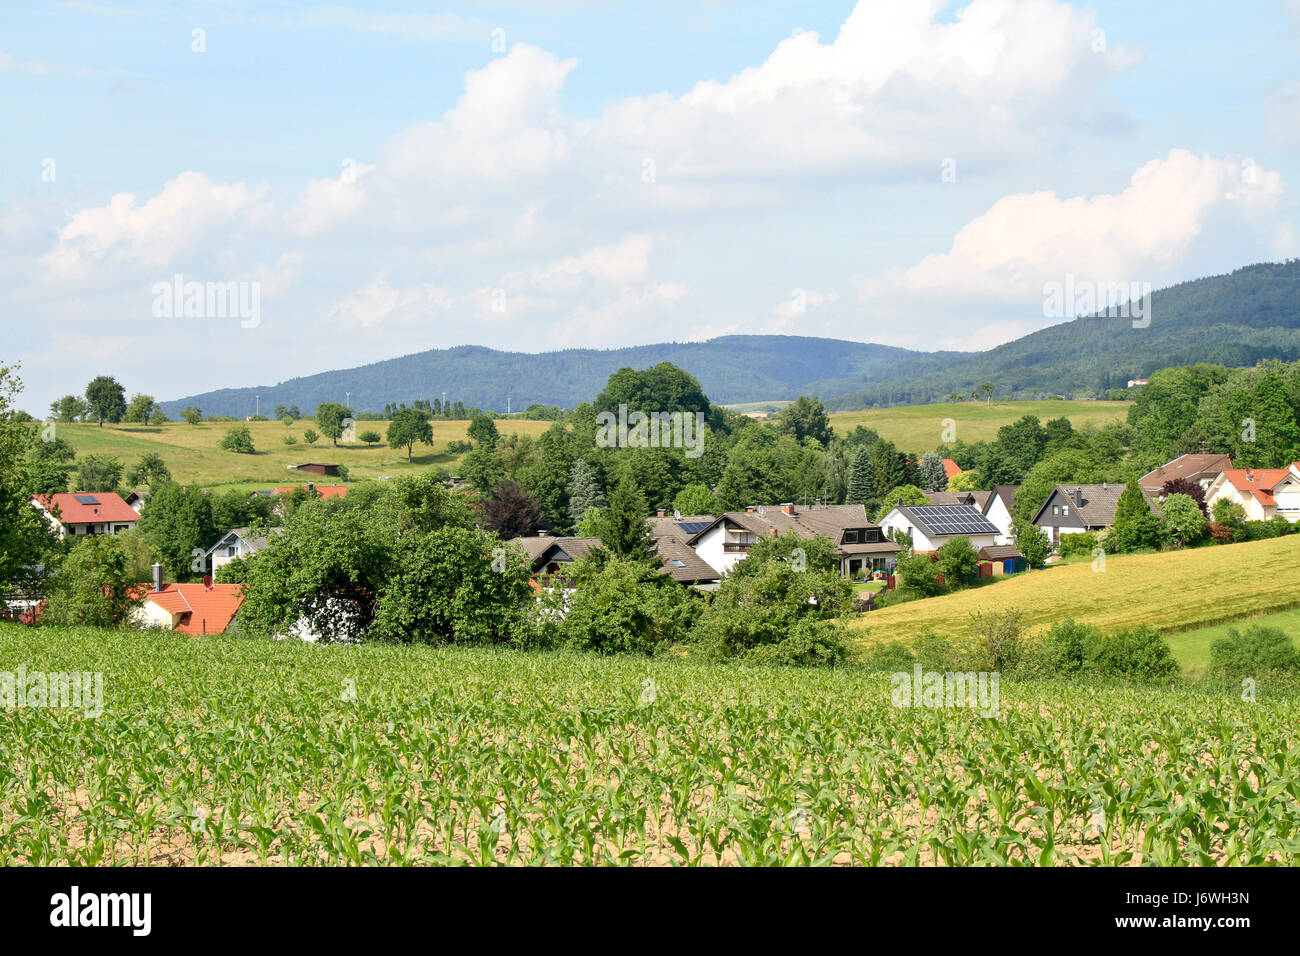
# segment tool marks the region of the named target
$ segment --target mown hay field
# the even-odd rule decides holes
[[[1189,691],[1003,682],[991,717],[962,707],[895,707],[889,675],[852,670],[820,671],[464,648],[326,647],[235,638],[0,627],[0,672],[101,672],[103,713],[33,705],[0,707],[0,864],[674,864],[1295,864],[1300,846],[1300,701],[1263,694],[1254,703]]]
[[[280,421],[235,423],[205,422],[195,426],[174,422],[159,426],[128,424],[100,426],[80,423],[56,425],[56,435],[68,441],[79,455],[102,454],[117,456],[129,468],[147,452],[159,453],[178,482],[208,487],[232,485],[257,486],[299,484],[312,479],[288,470],[288,466],[308,462],[326,462],[346,465],[352,479],[425,472],[434,466],[454,470],[462,456],[448,453],[449,443],[467,440],[468,420],[433,421],[434,446],[415,445],[412,464],[407,462],[406,449],[393,450],[382,441],[373,447],[357,442],[335,445],[325,437],[308,446],[303,437],[307,429],[320,430],[312,419],[301,419],[288,428]],[[246,424],[253,438],[255,454],[237,454],[221,449],[219,444],[229,429]],[[550,422],[503,418],[496,423],[500,433],[537,437],[550,426]],[[356,423],[357,436],[369,430],[386,436],[388,421],[364,421]],[[285,435],[293,436],[298,442],[291,446],[284,444]],[[330,479],[316,478],[317,483],[330,483]]]
[[[1090,560],[1016,574],[977,588],[880,609],[856,619],[851,625],[865,644],[895,639],[907,644],[928,629],[957,639],[973,637],[972,613],[1019,608],[1032,632],[1067,617],[1110,631],[1147,624],[1168,635],[1175,655],[1179,657],[1179,632],[1300,606],[1300,535],[1260,541],[1149,554],[1106,556],[1103,571],[1095,571]]]
[[[836,434],[843,436],[859,425],[871,428],[903,450],[919,454],[933,449],[942,442],[947,420],[952,419],[955,438],[971,443],[995,439],[998,429],[1028,415],[1037,416],[1042,423],[1061,416],[1068,418],[1076,430],[1090,424],[1097,427],[1126,420],[1130,402],[1045,400],[1004,402],[969,401],[871,409],[830,414],[830,420]]]

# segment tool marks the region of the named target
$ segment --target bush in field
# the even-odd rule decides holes
[[[775,556],[742,575],[728,575],[689,637],[702,657],[711,659],[744,658],[808,665],[841,663],[851,657],[851,644],[841,624],[832,620],[852,612],[854,593],[852,586],[835,572],[796,571],[788,561]],[[805,626],[805,622],[814,622],[819,626]]]
[[[379,444],[383,439],[379,432],[372,430],[367,430],[360,433],[358,437],[361,442],[371,446]]]
[[[1253,624],[1242,631],[1235,628],[1229,629],[1226,636],[1212,642],[1209,672],[1214,675],[1230,678],[1257,677],[1265,674],[1300,671],[1300,654],[1287,634],[1279,629]]]
[[[910,670],[916,662],[917,658],[913,651],[905,645],[896,641],[890,641],[875,645],[863,658],[863,664],[866,669],[874,671],[889,672],[904,670]]]
[[[131,613],[140,604],[140,598],[131,595],[134,582],[129,556],[113,537],[101,535],[87,538],[75,544],[49,582],[47,592],[47,603],[39,618],[41,625],[71,626],[120,627],[128,623]]]
[[[1149,627],[1137,627],[1106,636],[1096,628],[1066,619],[1057,622],[1029,647],[1021,669],[1026,675],[1038,677],[1090,677],[1148,682],[1168,680],[1178,676],[1179,668],[1164,638]]]
[[[251,433],[247,426],[240,426],[229,430],[220,442],[220,447],[225,450],[240,454],[254,454],[255,450]]]
[[[971,614],[972,626],[983,661],[984,669],[992,671],[1012,670],[1021,661],[1024,651],[1022,644],[1023,622],[1023,612],[1014,607],[998,611],[978,612]]]
[[[1098,545],[1098,539],[1096,534],[1092,532],[1085,532],[1081,533],[1061,534],[1058,549],[1062,557],[1089,556]]]
[[[596,561],[584,562],[572,572],[579,583],[577,589],[567,597],[567,609],[560,618],[559,612],[565,599],[559,592],[549,597],[552,612],[542,626],[549,642],[577,649],[609,653],[655,654],[666,650],[684,638],[698,614],[698,601],[685,589],[648,562],[624,560],[606,554]]]
[[[1107,636],[1102,641],[1100,652],[1096,658],[1096,669],[1101,676],[1126,678],[1142,681],[1161,681],[1177,677],[1180,670],[1167,642],[1153,629],[1146,625],[1121,631]]]

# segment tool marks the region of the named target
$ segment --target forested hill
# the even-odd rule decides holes
[[[842,340],[793,336],[733,335],[696,343],[667,343],[612,350],[579,349],[536,354],[500,351],[474,346],[428,351],[356,368],[326,372],[269,386],[215,391],[163,403],[163,410],[174,419],[186,405],[198,405],[205,414],[250,415],[260,394],[262,409],[294,404],[307,413],[322,401],[342,401],[348,392],[357,411],[381,411],[385,405],[439,397],[504,412],[508,396],[515,411],[534,403],[570,408],[599,394],[611,373],[624,365],[642,369],[667,361],[695,375],[712,401],[724,404],[819,396],[831,410],[933,402],[992,381],[998,398],[1104,397],[1108,391],[1162,368],[1203,363],[1245,367],[1265,358],[1300,360],[1300,259],[1282,263],[1260,264],[1152,292],[1149,327],[1135,329],[1129,317],[1088,317],[1060,323],[983,353],[922,352]]]
[[[512,408],[518,411],[533,403],[569,407],[591,400],[603,389],[610,374],[622,367],[646,368],[667,361],[695,375],[712,401],[721,404],[792,398],[809,391],[811,383],[826,378],[843,378],[854,383],[876,380],[901,361],[924,354],[892,347],[831,339],[791,336],[733,335],[695,343],[667,343],[612,350],[577,349],[536,354],[500,351],[477,346],[427,351],[356,368],[321,373],[268,386],[220,390],[161,403],[165,413],[175,419],[186,405],[197,405],[205,414],[252,415],[257,394],[262,410],[293,404],[308,413],[323,401],[343,402],[348,391],[356,411],[381,411],[387,402],[411,404],[418,399],[446,398],[469,406],[506,411],[508,394]]]
[[[1052,326],[986,352],[960,355],[956,358],[920,354],[899,365],[889,377],[846,388],[846,382],[818,383],[819,393],[831,410],[849,410],[876,405],[919,404],[942,400],[954,391],[968,393],[984,381],[994,382],[997,396],[1008,398],[1042,398],[1059,394],[1069,398],[1103,397],[1112,388],[1124,388],[1130,378],[1144,378],[1160,368],[1207,363],[1247,367],[1264,358],[1300,360],[1300,259],[1281,263],[1252,265],[1224,275],[1190,281],[1151,293],[1150,326],[1136,329],[1130,317],[1086,317]]]

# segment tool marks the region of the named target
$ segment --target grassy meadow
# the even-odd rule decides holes
[[[1289,537],[1180,551],[1107,557],[1104,572],[1093,571],[1091,561],[1058,565],[1011,576],[980,587],[884,608],[861,617],[853,624],[865,643],[886,640],[909,642],[927,629],[956,638],[972,637],[971,613],[1020,608],[1032,632],[1066,617],[1110,631],[1146,624],[1167,635],[1175,655],[1186,669],[1208,664],[1208,646],[1218,634],[1206,637],[1197,629],[1300,606],[1300,537]]]
[[[78,455],[103,454],[118,456],[128,468],[147,452],[159,453],[178,482],[209,487],[224,486],[255,488],[304,482],[303,476],[287,469],[290,465],[320,461],[346,465],[352,479],[423,472],[437,466],[454,471],[462,456],[449,454],[448,444],[467,440],[468,420],[433,421],[434,447],[416,444],[412,463],[408,464],[405,448],[396,451],[383,442],[372,447],[359,443],[335,445],[325,437],[309,446],[302,437],[307,429],[320,430],[312,419],[301,419],[288,428],[280,421],[238,423],[205,422],[195,426],[174,422],[159,426],[125,424],[100,426],[82,423],[57,425],[57,435],[72,444]],[[251,455],[231,453],[218,447],[226,432],[245,423],[251,432],[256,453]],[[539,436],[551,422],[501,418],[496,424],[500,433]],[[385,436],[389,422],[357,422],[357,435],[370,430]],[[291,446],[284,444],[284,435],[293,435],[298,443]],[[329,483],[331,479],[316,478],[317,483]]]
[[[102,673],[101,705],[0,707],[0,865],[647,864],[987,865],[1295,864],[1300,850],[1300,788],[1293,728],[1300,724],[1300,698],[1263,696],[1256,702],[1184,690],[1002,681],[994,713],[964,707],[894,706],[890,676],[861,670],[746,667],[693,661],[448,647],[331,647],[224,637],[0,626],[0,671]]]
[[[1045,400],[1039,401],[995,402],[973,401],[870,409],[830,414],[830,420],[836,433],[842,435],[861,424],[872,429],[904,451],[918,453],[931,450],[941,442],[945,418],[955,421],[955,437],[969,443],[995,439],[998,429],[1028,415],[1035,415],[1043,422],[1063,416],[1069,418],[1076,430],[1090,424],[1098,427],[1114,422],[1125,421],[1130,402]]]

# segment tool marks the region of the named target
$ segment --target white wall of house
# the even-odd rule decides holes
[[[996,540],[997,544],[1005,545],[1014,543],[1011,527],[1012,517],[1001,497],[995,494],[992,499],[985,517],[1000,530]]]
[[[233,540],[224,540],[211,553],[210,571],[214,574],[220,568],[238,558],[243,558],[255,552],[241,536],[234,536]]]
[[[1277,503],[1276,514],[1281,516],[1294,523],[1300,520],[1300,476],[1293,472],[1274,489],[1274,496]]]
[[[742,540],[752,539],[753,536],[735,529],[728,529],[725,522],[719,522],[703,534],[694,545],[697,554],[711,567],[720,574],[725,574],[747,556],[747,551],[735,549],[735,545]],[[728,550],[727,544],[733,545],[733,550]]]
[[[999,541],[1000,535],[989,534],[975,535],[941,535],[929,536],[895,508],[890,511],[880,523],[883,532],[887,537],[897,530],[911,537],[913,551],[919,553],[939,550],[945,543],[955,537],[966,537],[976,550],[1003,542]]]
[[[170,612],[147,599],[132,613],[132,621],[139,627],[159,627],[174,631],[176,619]]]
[[[1246,520],[1261,521],[1271,519],[1275,512],[1275,508],[1263,504],[1252,494],[1241,493],[1231,483],[1221,476],[1212,486],[1206,497],[1206,505],[1211,511],[1215,502],[1221,499],[1232,501],[1242,505],[1245,512]]]

